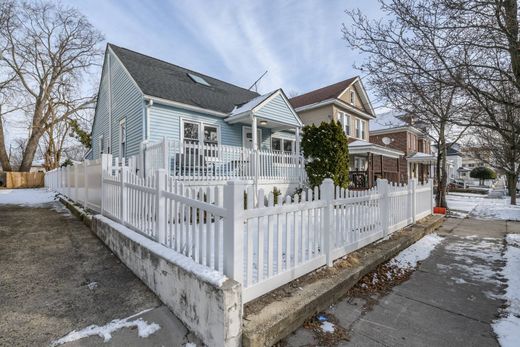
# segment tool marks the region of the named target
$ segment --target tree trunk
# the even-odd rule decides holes
[[[10,164],[9,157],[7,153],[7,151],[5,147],[4,135],[4,131],[3,126],[2,119],[0,116],[0,164],[3,171],[12,171],[12,168]],[[0,107],[0,115],[1,113],[1,105]]]
[[[517,174],[509,173],[506,174],[507,178],[507,184],[508,192],[510,196],[510,201],[511,205],[516,205],[516,188],[517,184],[518,176]]]
[[[446,197],[447,185],[446,160],[446,144],[444,130],[445,132],[445,125],[442,121],[440,125],[439,136],[439,150],[437,160],[437,169],[436,167],[437,175],[438,185],[436,197],[436,205],[439,207],[447,207]]]
[[[21,163],[19,169],[20,172],[29,172],[32,166],[32,163],[34,159],[35,154],[37,150],[39,141],[43,133],[40,131],[33,131],[30,136],[23,154],[22,162]]]

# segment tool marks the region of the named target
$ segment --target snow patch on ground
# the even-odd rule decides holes
[[[498,239],[488,238],[477,240],[477,236],[470,236],[462,237],[459,241],[451,243],[446,246],[446,251],[454,255],[455,262],[449,265],[437,264],[438,269],[444,272],[450,267],[459,269],[462,273],[467,274],[468,278],[464,279],[460,278],[454,282],[458,284],[467,283],[472,284],[473,280],[489,283],[498,283],[501,276],[495,269],[490,263],[502,262],[501,250],[502,252],[502,244]]]
[[[509,197],[499,198],[487,198],[487,196],[468,194],[461,193],[459,194],[449,193],[446,198],[448,206],[453,216],[464,218],[468,215],[477,219],[487,219],[510,220],[520,221],[520,206],[516,205],[511,205],[509,201]]]
[[[44,188],[40,189],[0,189],[0,204],[8,204],[26,206],[36,206],[52,202],[55,200],[56,193],[47,189]]]
[[[196,347],[198,346],[194,343],[188,342],[190,343],[187,343],[183,346],[186,347]]]
[[[417,267],[418,262],[422,261],[429,257],[430,254],[437,245],[442,242],[443,238],[438,235],[434,233],[435,234],[429,234],[424,237],[415,243],[398,254],[397,256],[390,260],[389,264],[394,265],[400,268],[407,269],[412,269]]]
[[[132,320],[131,319],[151,310],[149,309],[124,319],[116,319],[103,326],[93,325],[87,327],[79,331],[73,331],[60,339],[51,343],[51,346],[57,346],[65,343],[75,341],[87,337],[96,335],[104,339],[104,343],[110,341],[114,332],[123,328],[137,327],[138,331],[138,337],[145,338],[153,334],[161,328],[157,323],[149,323],[140,318]]]
[[[98,286],[98,282],[93,281],[93,282],[88,283],[87,285],[88,289],[93,290],[97,288]]]
[[[506,238],[507,248],[504,256],[506,260],[506,264],[501,274],[507,279],[508,286],[506,290],[505,296],[508,306],[505,310],[503,317],[493,322],[492,326],[498,337],[499,342],[502,347],[517,346],[520,339],[520,250],[520,234],[508,234]]]

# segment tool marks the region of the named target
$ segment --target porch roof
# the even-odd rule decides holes
[[[405,154],[404,152],[397,150],[385,147],[365,141],[361,140],[356,140],[349,144],[349,154],[373,154],[396,159]]]
[[[274,91],[261,95],[241,105],[235,107],[228,115],[225,121],[231,124],[238,123],[243,123],[250,124],[254,116],[260,121],[262,127],[282,129],[287,128],[300,128],[304,125],[290,104],[282,90],[279,89]]]
[[[407,158],[408,163],[409,162],[426,164],[435,163],[437,159],[435,155],[425,153],[421,152],[418,152],[408,157]]]

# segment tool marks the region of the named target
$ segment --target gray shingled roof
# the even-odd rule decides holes
[[[197,72],[111,44],[109,46],[119,58],[144,94],[219,112],[229,113],[237,106],[245,103],[259,95],[258,93],[233,85]],[[203,77],[211,86],[207,86],[194,82],[187,74],[189,73]]]

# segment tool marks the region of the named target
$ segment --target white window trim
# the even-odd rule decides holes
[[[279,139],[281,142],[281,152],[288,153],[293,153],[294,155],[296,148],[295,149],[296,141],[295,139],[291,139],[278,136],[271,136],[271,151],[274,151],[272,144],[273,139]],[[292,148],[291,152],[286,152],[284,149],[284,141],[287,141],[292,142]]]
[[[343,129],[343,130],[347,136],[351,136],[351,132],[350,121],[351,121],[350,116],[348,113],[342,111],[338,111],[339,117],[340,115],[340,119]],[[347,130],[348,128],[348,132]]]
[[[124,124],[125,128],[125,137],[124,141],[125,145],[125,149],[127,146],[127,138],[126,133],[127,135],[126,122],[126,118],[124,118],[120,120],[119,125],[118,137],[119,141],[119,157],[124,157],[126,153],[123,153],[122,148],[122,127]]]
[[[197,124],[199,127],[199,144],[203,144],[204,142],[204,126],[209,126],[217,128],[217,146],[221,146],[221,126],[218,124],[214,124],[201,121],[196,121],[186,118],[181,118],[180,135],[180,139],[181,147],[183,143],[184,145],[184,124],[186,123]]]
[[[98,138],[98,153],[100,157],[103,153],[104,155],[104,135],[100,135]]]
[[[361,124],[362,120],[358,118],[356,118],[355,123],[355,132],[356,138],[361,139],[361,134],[362,136],[361,129]]]

